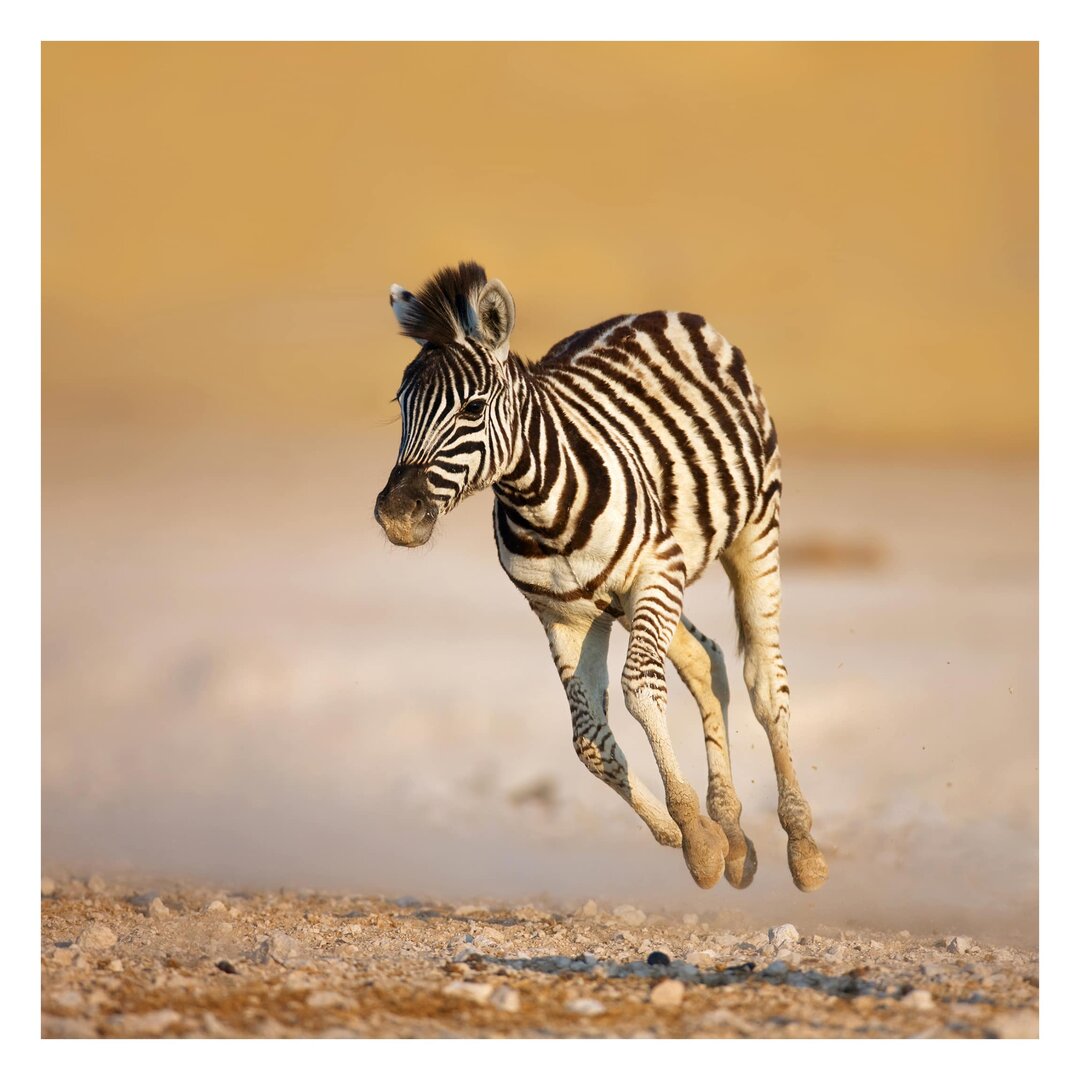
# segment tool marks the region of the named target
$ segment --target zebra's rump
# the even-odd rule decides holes
[[[529,372],[563,416],[564,428],[586,431],[584,438],[625,474],[629,487],[638,487],[661,516],[657,531],[671,534],[684,550],[688,581],[696,578],[779,489],[779,464],[775,429],[762,397],[749,374],[742,352],[724,339],[701,316],[680,312],[657,311],[639,315],[620,316],[574,334],[554,346]]]

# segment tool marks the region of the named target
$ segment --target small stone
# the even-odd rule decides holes
[[[933,1009],[936,1005],[932,996],[926,989],[913,989],[906,994],[900,999],[900,1003],[906,1007],[922,1011]]]
[[[104,879],[101,875],[94,873],[87,881],[87,888],[90,893],[97,895],[103,893],[106,888],[106,883]]]
[[[491,909],[485,905],[470,904],[457,907],[454,911],[454,916],[467,917],[488,914]]]
[[[624,923],[631,926],[638,926],[643,925],[646,921],[646,916],[644,912],[632,905],[627,904],[616,907],[613,912],[614,916]]]
[[[109,970],[115,972],[122,972],[124,969],[123,963],[118,957],[109,962]]]
[[[237,969],[229,960],[221,960],[216,963],[215,967],[224,973],[232,975],[239,974]]]
[[[685,993],[685,987],[683,983],[673,979],[664,979],[655,985],[650,992],[649,999],[654,1006],[675,1008],[681,1006]]]
[[[948,952],[955,954],[963,955],[971,952],[974,947],[974,942],[970,937],[962,936],[954,936],[947,941],[946,947]]]
[[[93,923],[81,932],[77,940],[81,950],[100,950],[110,948],[117,944],[117,936],[110,928],[100,923]]]
[[[486,1004],[494,994],[495,988],[493,984],[455,980],[444,987],[442,992],[449,996],[458,997],[477,1004]]]
[[[257,955],[261,963],[272,960],[284,966],[293,966],[304,962],[304,951],[300,942],[290,935],[282,931],[275,931],[261,943]]]
[[[776,960],[768,965],[764,970],[764,975],[782,976],[787,974],[789,970],[788,964],[782,960]]]
[[[490,999],[491,1005],[499,1011],[510,1013],[520,1012],[521,1000],[519,992],[510,986],[503,984],[496,988]]]
[[[138,1036],[153,1036],[162,1034],[171,1026],[182,1020],[180,1014],[174,1010],[166,1008],[140,1014],[126,1014],[114,1018],[112,1022],[118,1026],[125,1035]]]
[[[472,957],[481,955],[478,949],[469,943],[453,955],[451,963],[465,963]]]
[[[172,913],[159,897],[155,896],[150,901],[147,908],[148,915],[153,919],[159,921],[170,918]]]
[[[659,951],[652,951],[647,958],[647,963],[651,966],[668,966],[671,962],[671,958],[663,952]]]
[[[777,951],[783,948],[790,948],[798,945],[799,937],[799,932],[793,924],[787,923],[773,927],[768,930],[768,941]]]
[[[55,881],[50,877],[45,876],[41,878],[41,897],[50,897],[54,896],[57,890]]]
[[[594,918],[597,914],[599,909],[597,904],[594,899],[590,899],[580,908],[579,915],[586,918]]]
[[[227,911],[226,905],[221,900],[215,899],[208,904],[204,910],[206,914],[224,915]]]
[[[323,1009],[347,1007],[350,1002],[346,997],[336,991],[328,990],[317,990],[311,992],[305,1001],[309,1007],[315,1009]]]
[[[596,1000],[591,998],[579,998],[566,1002],[566,1011],[579,1016],[588,1017],[592,1017],[602,1015],[606,1010],[603,1004]]]

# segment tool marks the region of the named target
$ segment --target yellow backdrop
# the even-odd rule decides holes
[[[623,311],[675,306],[701,312],[745,351],[784,436],[849,445],[1029,447],[1037,440],[1037,47],[1033,44],[54,44],[43,50],[44,374],[46,428],[91,423],[370,426],[394,417],[389,401],[411,347],[396,336],[385,292],[392,280],[414,287],[439,264],[474,257],[507,283],[518,303],[517,349],[532,357],[575,328]]]

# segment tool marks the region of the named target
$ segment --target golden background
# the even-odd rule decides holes
[[[50,43],[43,50],[43,366],[46,433],[87,424],[362,427],[394,419],[391,397],[412,345],[398,340],[385,295],[392,281],[414,288],[438,265],[474,257],[513,291],[519,312],[515,348],[534,359],[565,333],[621,312],[667,307],[698,311],[745,351],[784,436],[825,444],[1027,449],[1037,442],[1037,48],[1036,44],[408,44]]]

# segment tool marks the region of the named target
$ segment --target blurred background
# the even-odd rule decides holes
[[[470,897],[628,901],[751,918],[978,931],[1034,941],[1037,873],[1037,46],[1033,44],[46,44],[43,48],[43,856],[48,867],[194,875],[225,881]],[[391,281],[415,288],[439,265],[476,258],[516,295],[515,349],[536,359],[560,336],[618,313],[668,307],[700,312],[744,351],[776,417],[785,459],[785,653],[792,680],[794,753],[834,875],[823,892],[804,898],[788,882],[768,754],[740,685],[727,583],[718,569],[689,593],[686,613],[729,650],[734,773],[763,866],[750,892],[696,890],[676,853],[658,848],[626,806],[582,770],[571,749],[568,711],[538,623],[501,573],[490,536],[490,494],[476,496],[442,524],[429,550],[393,550],[370,515],[398,445],[395,391],[412,344],[398,336],[386,299]],[[670,721],[685,771],[704,788],[704,754],[695,709],[678,689]],[[648,745],[625,714],[612,721],[638,771],[650,772]]]

